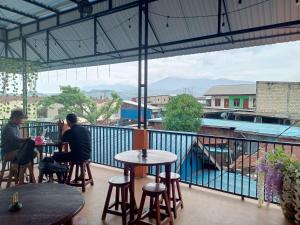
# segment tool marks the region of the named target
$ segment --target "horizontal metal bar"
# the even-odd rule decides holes
[[[34,0],[23,0],[23,1],[39,7],[55,13],[59,13],[59,11],[53,8],[42,3],[38,2]]]
[[[92,19],[101,17],[116,13],[122,11],[132,8],[137,7],[139,3],[139,1],[135,1],[133,2],[132,2],[109,9],[87,16],[83,18],[80,17],[80,18],[70,21],[59,24],[57,24],[51,27],[45,28],[35,31],[32,32],[25,35],[21,36],[27,38],[29,37],[45,31],[48,30],[53,30],[67,26],[73,25],[79,23]],[[56,15],[52,15],[41,19],[40,18],[38,22],[45,21],[45,20],[55,18],[58,16],[60,16],[73,11],[77,11],[78,10],[77,6],[76,8],[62,12]],[[34,21],[35,22],[25,23],[27,24],[22,24],[21,27],[27,25],[34,24],[38,23]],[[91,5],[98,4],[99,2],[108,1],[106,0],[99,0],[101,1],[92,2]],[[13,29],[8,29],[8,33],[9,32],[13,30],[20,29],[18,28],[11,28]],[[9,39],[9,41],[13,41],[18,39],[20,38],[11,38],[13,39]],[[149,0],[149,2],[153,2],[158,0]]]
[[[0,9],[1,9],[12,12],[16,14],[17,14],[33,19],[37,20],[39,18],[35,16],[21,11],[11,8],[10,8],[6,6],[0,5]]]
[[[20,26],[22,24],[18,22],[13,20],[1,17],[0,16],[0,20],[10,23],[15,24]]]

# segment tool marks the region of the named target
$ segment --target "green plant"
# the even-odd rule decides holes
[[[167,130],[180,131],[184,131],[195,132],[199,130],[201,123],[201,119],[203,112],[202,105],[191,95],[186,94],[182,94],[175,97],[170,100],[166,107],[166,111],[163,118],[164,122],[164,125]]]

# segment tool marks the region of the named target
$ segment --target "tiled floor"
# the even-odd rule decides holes
[[[186,184],[181,184],[184,201],[184,209],[180,210],[178,217],[175,221],[175,225],[228,225],[285,225],[293,224],[285,220],[280,209],[280,207],[272,205],[268,206],[266,205],[261,208],[257,208],[257,201],[246,199],[243,201],[238,197],[201,188],[195,187],[189,188]],[[84,195],[86,202],[84,207],[78,216],[83,217],[87,220],[89,225],[117,225],[121,224],[120,218],[116,216],[110,215],[107,216],[106,221],[101,221],[101,216],[108,187],[107,181],[109,177],[117,175],[122,175],[122,171],[117,169],[94,165],[92,167],[92,171],[95,182],[95,186],[88,187]],[[150,177],[136,180],[136,197],[138,204],[141,196],[141,189],[143,184],[154,180]]]

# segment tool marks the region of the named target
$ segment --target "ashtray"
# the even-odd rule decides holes
[[[18,202],[14,203],[16,204],[11,204],[9,207],[9,211],[11,212],[15,212],[20,210],[21,208],[22,210],[22,204]]]

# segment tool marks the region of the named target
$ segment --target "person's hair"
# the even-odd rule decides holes
[[[21,109],[15,109],[11,111],[10,119],[21,119],[26,118],[26,116]]]
[[[66,120],[70,122],[75,124],[76,122],[77,124],[77,116],[75,114],[71,113],[66,116]]]

